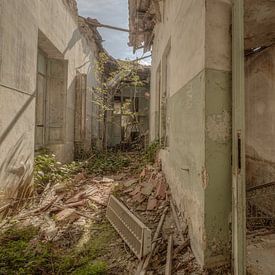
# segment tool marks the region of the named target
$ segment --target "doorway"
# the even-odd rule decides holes
[[[56,150],[54,146],[65,143],[65,129],[66,107],[67,81],[67,71],[68,65],[66,60],[51,58],[44,50],[38,49],[37,74],[36,104],[35,115],[36,113],[35,126],[35,151],[46,147],[55,153]]]
[[[274,43],[275,33],[275,1],[255,1],[241,0],[234,2],[233,11],[233,65],[232,130],[232,179],[233,196],[232,201],[232,235],[234,274],[274,274],[275,240],[275,153],[275,113],[274,109],[275,103],[275,47]]]
[[[38,52],[37,67],[37,80],[36,103],[36,110],[35,133],[35,150],[45,147],[46,143],[46,137],[45,139],[46,129],[46,100],[47,80],[46,82],[47,76],[47,59],[45,54],[39,48]]]

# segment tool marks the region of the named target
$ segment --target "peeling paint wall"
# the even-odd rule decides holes
[[[156,25],[154,34],[151,87],[150,132],[151,141],[156,138],[158,100],[158,71],[160,67],[162,78],[165,67],[165,50],[170,42],[170,64],[171,68],[167,109],[167,126],[169,146],[160,152],[163,163],[163,168],[175,199],[180,210],[187,217],[192,248],[198,260],[202,266],[210,266],[230,261],[231,252],[230,247],[231,181],[231,31],[231,0],[208,0],[188,1],[175,0],[173,1],[163,1],[162,12],[162,23]],[[163,78],[161,84],[163,90],[163,84]]]
[[[231,116],[229,112],[224,110],[221,112],[222,113],[209,115],[207,118],[206,124],[207,134],[210,139],[215,142],[220,143],[226,143],[231,136]]]
[[[38,41],[39,33],[43,33],[45,38],[40,46],[44,45],[49,54],[53,58],[68,60],[68,72],[65,102],[64,143],[51,145],[50,149],[56,154],[61,161],[67,162],[73,160],[74,148],[75,86],[75,79],[77,72],[88,74],[87,83],[89,90],[87,97],[87,143],[90,145],[92,112],[91,103],[91,89],[96,83],[93,71],[93,65],[97,52],[97,46],[83,37],[78,28],[74,10],[65,5],[63,0],[21,0],[0,0],[0,129],[0,208],[5,202],[5,198],[14,199],[18,198],[20,188],[31,183],[34,152],[35,122],[35,113],[37,66]],[[53,51],[46,48],[48,40],[54,46]],[[26,194],[27,189],[20,192]]]
[[[206,257],[211,259],[211,264],[225,261],[230,262],[231,241],[230,230],[231,202],[231,154],[232,150],[231,143],[231,108],[231,72],[209,69],[206,72],[206,96],[205,109],[206,129],[205,152],[205,166],[208,177],[208,184],[205,190],[205,226],[206,242],[208,246],[206,253]],[[210,121],[209,127],[206,123]]]

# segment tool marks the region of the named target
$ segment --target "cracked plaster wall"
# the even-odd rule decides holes
[[[164,69],[162,61],[167,44],[171,41],[170,61],[171,67],[170,93],[167,108],[169,125],[168,130],[169,146],[160,152],[164,171],[179,209],[184,214],[188,221],[192,249],[202,266],[210,266],[230,261],[230,233],[231,193],[231,92],[231,38],[230,34],[231,22],[231,1],[219,0],[213,0],[186,1],[176,0],[164,2],[163,22],[156,26],[153,47],[151,89],[150,138],[154,141],[156,130],[157,89],[156,77],[158,68]]]

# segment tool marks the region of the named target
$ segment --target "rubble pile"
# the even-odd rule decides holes
[[[83,171],[70,180],[60,183],[47,185],[42,193],[33,199],[30,204],[14,216],[6,219],[0,224],[0,231],[4,232],[14,226],[24,227],[33,226],[39,229],[39,238],[45,241],[59,242],[64,247],[80,246],[95,236],[91,227],[92,223],[106,223],[106,210],[110,194],[114,196],[130,210],[132,214],[150,229],[152,233],[151,252],[140,260],[136,256],[118,234],[108,245],[111,249],[116,249],[116,253],[111,253],[106,260],[109,267],[110,274],[212,274],[200,269],[191,250],[187,224],[183,216],[179,214],[171,197],[164,175],[161,170],[161,163],[157,162],[153,165],[147,165],[140,173],[127,168],[114,175],[109,175],[102,177],[97,177],[87,174]],[[223,271],[214,274],[228,274]]]
[[[161,170],[161,165],[159,161],[154,166],[148,165],[143,169],[138,178],[131,179],[127,179],[121,182],[120,186],[119,199],[145,224],[153,231],[152,251],[146,258],[139,261],[134,258],[129,261],[127,268],[128,274],[189,274],[196,271],[196,274],[204,274],[199,268],[190,247],[187,224],[183,217],[179,215],[169,193],[169,189],[164,176]]]
[[[62,183],[53,184],[48,184],[41,195],[34,198],[31,203],[30,203],[15,216],[7,218],[0,224],[0,228],[2,232],[16,225],[23,227],[33,226],[39,228],[41,236],[46,240],[51,241],[56,241],[63,238],[63,235],[66,235],[66,231],[71,230],[79,231],[79,228],[84,227],[91,220],[99,218],[101,214],[101,212],[107,204],[108,198],[113,186],[114,180],[106,178],[90,178],[83,173],[78,173],[71,181]]]

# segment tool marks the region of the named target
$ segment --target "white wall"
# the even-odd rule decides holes
[[[11,196],[16,195],[17,186],[24,176],[31,174],[34,154],[35,102],[38,38],[39,29],[56,48],[57,58],[68,60],[67,96],[66,104],[65,143],[61,145],[51,146],[60,160],[66,162],[73,159],[74,147],[74,120],[75,98],[75,77],[77,71],[88,74],[87,119],[88,134],[86,142],[90,145],[91,131],[91,115],[92,111],[91,92],[91,87],[96,84],[93,72],[93,65],[98,51],[95,43],[86,39],[78,30],[77,18],[61,0],[0,0],[0,7],[0,153],[0,180],[0,189],[12,184]],[[16,154],[12,151],[20,140]]]

